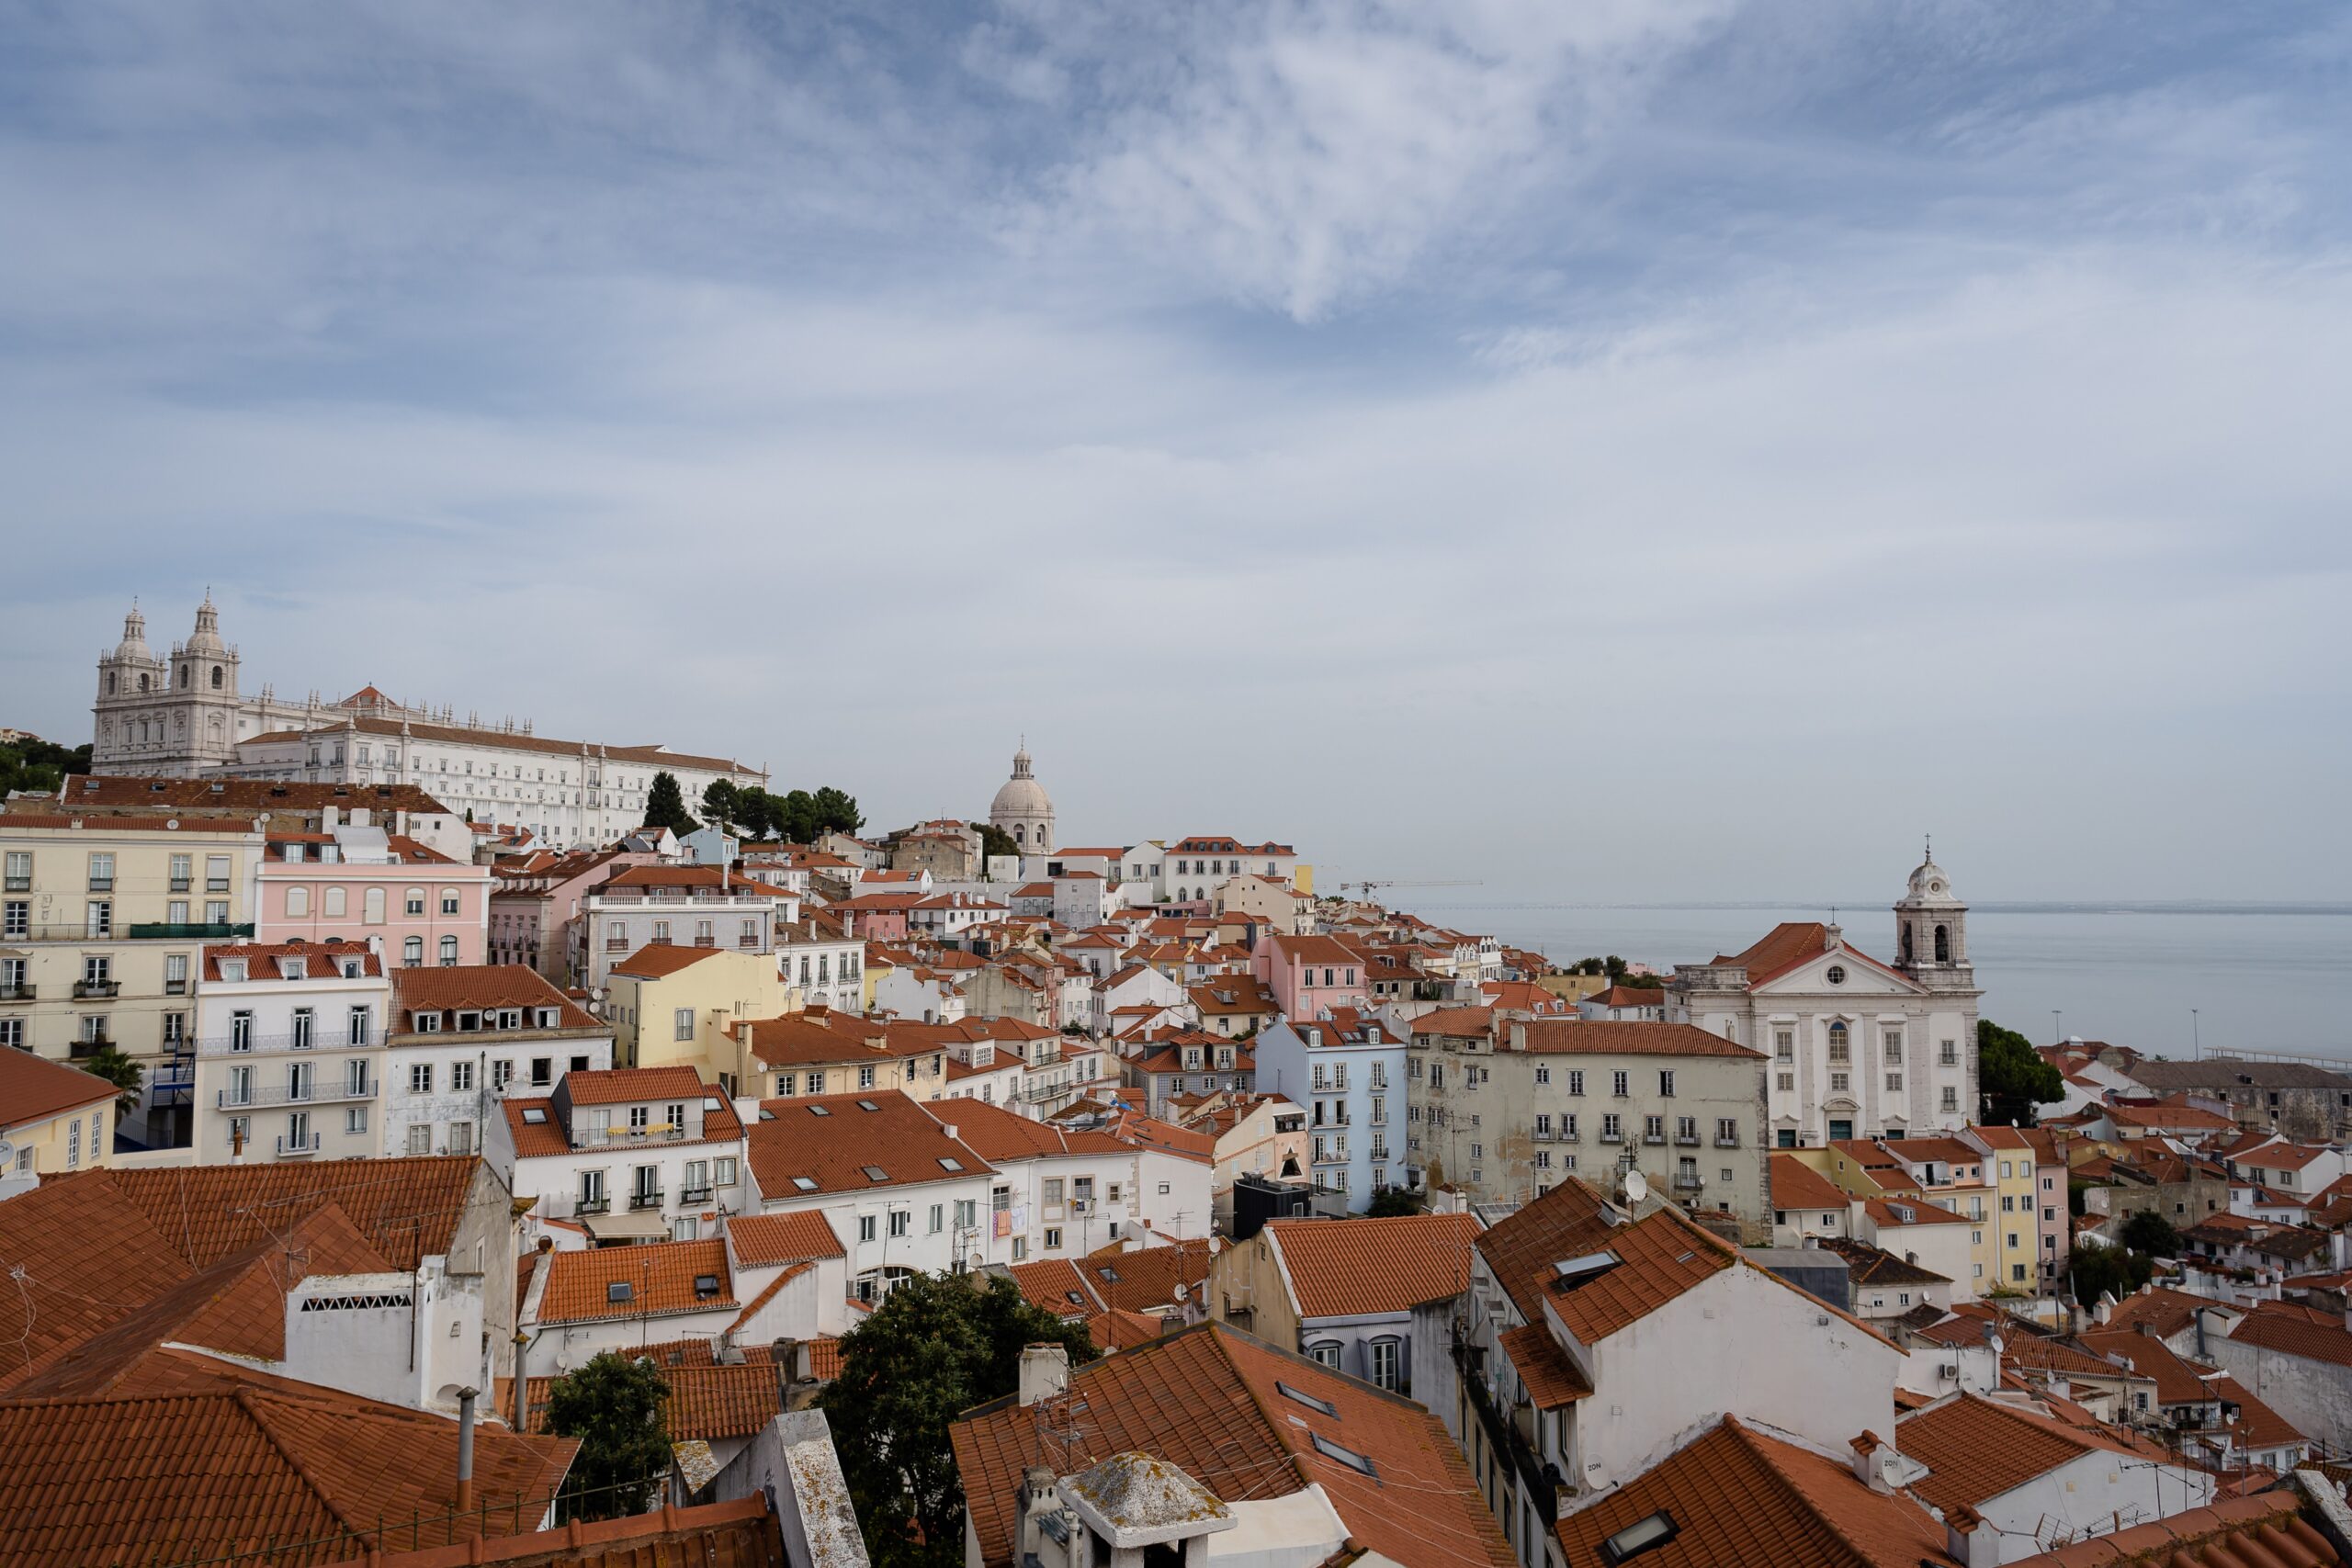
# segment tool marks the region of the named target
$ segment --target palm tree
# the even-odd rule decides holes
[[[144,1073],[138,1063],[115,1045],[107,1044],[97,1049],[81,1062],[80,1069],[112,1084],[119,1090],[116,1098],[118,1120],[135,1112],[140,1100]]]

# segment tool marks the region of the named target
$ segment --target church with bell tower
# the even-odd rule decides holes
[[[100,774],[175,777],[198,777],[235,763],[237,743],[273,728],[301,724],[305,711],[300,705],[279,704],[266,687],[255,697],[241,693],[239,650],[220,636],[219,612],[208,589],[189,636],[158,655],[147,643],[145,617],[135,602],[126,616],[120,641],[100,656],[94,716],[92,771]]]
[[[1775,1147],[1813,1147],[1850,1139],[1897,1139],[1955,1130],[1978,1119],[1976,1032],[1980,992],[1967,954],[1967,908],[1930,852],[1913,872],[1894,908],[1895,956],[1886,963],[1853,944],[1836,920],[1783,922],[1740,953],[1677,966],[1667,989],[1668,1021],[1690,1023],[1764,1055],[1767,1136]]]

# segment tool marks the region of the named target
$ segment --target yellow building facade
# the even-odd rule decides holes
[[[642,950],[613,969],[608,981],[607,1020],[614,1027],[616,1065],[631,1066],[689,1066],[729,1095],[751,1090],[761,1072],[733,1032],[735,1023],[799,1010],[799,993],[781,979],[773,954],[658,944]]]

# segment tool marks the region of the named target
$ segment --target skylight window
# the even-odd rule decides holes
[[[950,1156],[939,1156],[937,1162],[943,1169],[952,1172],[961,1172],[964,1168],[959,1161]]]
[[[861,1168],[863,1173],[871,1182],[885,1182],[889,1179],[885,1169],[876,1166],[869,1165]]]
[[[1107,1282],[1114,1283],[1120,1282],[1121,1278],[1115,1268],[1106,1266],[1098,1269],[1098,1276]]]
[[[818,1190],[819,1184],[814,1179],[805,1176],[797,1176],[791,1179],[796,1190],[803,1191],[812,1191]]]
[[[521,1112],[522,1120],[526,1125],[540,1125],[546,1123],[547,1116],[544,1108],[525,1108]]]
[[[1377,1477],[1377,1472],[1373,1461],[1367,1457],[1335,1442],[1319,1434],[1310,1434],[1310,1441],[1317,1451],[1368,1477]]]
[[[1279,1393],[1324,1416],[1336,1417],[1339,1414],[1335,1405],[1325,1400],[1308,1393],[1292,1385],[1278,1381],[1275,1386]]]
[[[1643,1553],[1667,1544],[1679,1534],[1679,1524],[1668,1511],[1662,1510],[1636,1521],[1603,1540],[1600,1549],[1602,1561],[1611,1568]]]
[[[716,1096],[706,1096],[703,1100],[703,1109],[707,1112],[718,1111],[720,1108],[720,1101]]]
[[[716,1274],[700,1274],[695,1278],[695,1291],[697,1297],[715,1297],[719,1292],[719,1280]]]
[[[828,1117],[831,1113],[829,1109],[821,1105],[811,1105],[809,1109],[812,1115],[822,1117]]]
[[[870,1112],[878,1111],[878,1106],[873,1101],[866,1100],[859,1100],[856,1103],[860,1110]]]
[[[1621,1260],[1614,1252],[1603,1251],[1557,1261],[1553,1265],[1555,1276],[1555,1288],[1562,1291],[1572,1290],[1615,1268]]]
[[[633,1299],[633,1286],[628,1280],[609,1282],[607,1286],[607,1303],[627,1303]]]

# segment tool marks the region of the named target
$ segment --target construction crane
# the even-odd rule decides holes
[[[1343,882],[1339,885],[1342,892],[1354,888],[1368,898],[1382,888],[1416,888],[1482,886],[1482,881],[1470,879],[1411,880],[1374,879],[1356,882]]]

